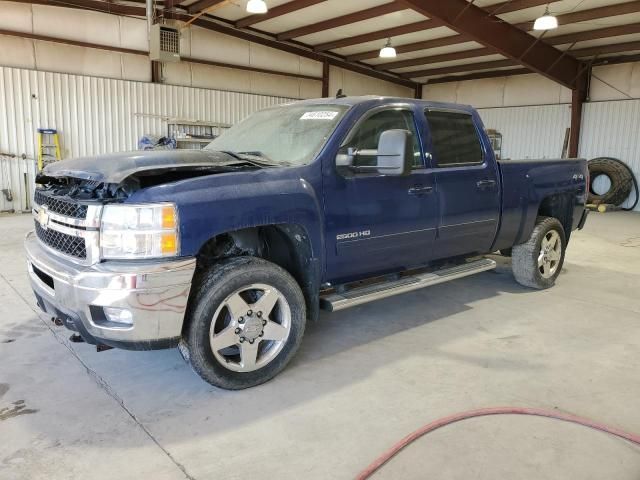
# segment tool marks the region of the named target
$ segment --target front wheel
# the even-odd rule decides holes
[[[306,307],[303,295],[297,283],[288,272],[276,265],[256,257],[239,257],[221,261],[203,275],[187,319],[188,325],[185,339],[189,363],[201,377],[212,385],[233,390],[251,387],[268,381],[283,369],[298,349],[304,332],[306,320]]]
[[[553,286],[563,266],[566,244],[564,228],[556,218],[548,217],[539,217],[530,238],[526,243],[514,246],[512,250],[512,268],[516,281],[522,285],[533,288],[540,289],[549,288]]]

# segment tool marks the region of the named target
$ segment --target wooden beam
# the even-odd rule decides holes
[[[235,22],[235,26],[238,28],[244,28],[254,24],[258,23],[297,11],[327,1],[325,0],[293,0],[281,5],[270,8],[266,14],[258,14],[245,17]]]
[[[395,2],[385,4],[341,16],[294,29],[277,34],[277,40],[288,40],[331,29],[370,19],[398,11],[407,9],[405,7]]]
[[[449,0],[445,2],[437,0],[398,0],[424,15],[441,20],[444,24],[462,34],[467,35],[485,46],[496,49],[499,53],[520,64],[569,88],[577,88],[582,84],[586,83],[586,79],[581,75],[582,63],[570,56],[530,35],[514,26],[501,21],[493,15],[488,15],[486,11],[465,0]],[[553,63],[553,70],[548,69]]]
[[[227,3],[226,0],[199,0],[186,7],[189,14],[196,14],[207,10],[212,7],[218,6],[218,5],[223,3]]]

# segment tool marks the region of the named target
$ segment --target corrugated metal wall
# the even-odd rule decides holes
[[[605,156],[617,158],[623,161],[632,168],[638,180],[640,180],[640,100],[623,100],[619,101],[596,102],[584,104],[580,146],[580,156],[590,159],[596,157]],[[627,207],[635,198],[633,192],[623,205]],[[640,203],[635,210],[640,212]]]
[[[495,129],[503,135],[502,158],[549,158],[560,157],[565,136],[566,129],[570,127],[570,106],[565,104],[554,105],[493,108],[478,109],[487,129]],[[621,100],[584,103],[579,156],[589,159],[601,156],[607,156],[620,159],[632,168],[636,176],[640,181],[640,100]],[[623,205],[628,207],[635,198],[633,192]],[[602,187],[606,190],[605,181],[595,183],[594,188]],[[640,212],[640,204],[635,209]]]
[[[516,107],[486,108],[478,110],[487,129],[495,129],[503,135],[502,152],[502,158],[521,159],[526,158],[557,158],[561,156],[566,130],[570,125],[570,106],[565,104],[551,105]]]
[[[6,154],[0,163],[0,189],[11,189],[14,199],[11,203],[0,193],[0,210],[26,210],[30,208],[23,195],[25,172],[31,185],[34,177],[33,160],[36,155],[36,128],[56,128],[59,132],[63,158],[90,155],[135,149],[139,138],[144,134],[166,135],[167,131],[166,117],[176,117],[185,119],[233,124],[255,111],[276,104],[286,102],[289,98],[128,81],[12,68],[0,66],[0,154]]]

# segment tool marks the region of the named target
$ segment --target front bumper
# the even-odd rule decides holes
[[[106,262],[88,266],[81,266],[54,255],[42,247],[34,233],[30,232],[24,239],[31,285],[41,309],[63,321],[66,327],[79,333],[86,342],[136,350],[147,350],[175,346],[180,337],[196,262],[194,258],[166,261],[150,261]],[[133,325],[114,324],[101,315],[102,307],[113,307],[127,309],[132,313]]]

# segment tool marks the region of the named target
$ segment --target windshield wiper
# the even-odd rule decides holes
[[[274,167],[289,166],[290,164],[283,162],[277,162],[270,159],[265,155],[258,151],[244,152],[225,151],[221,151],[221,152],[240,160],[259,167]]]

